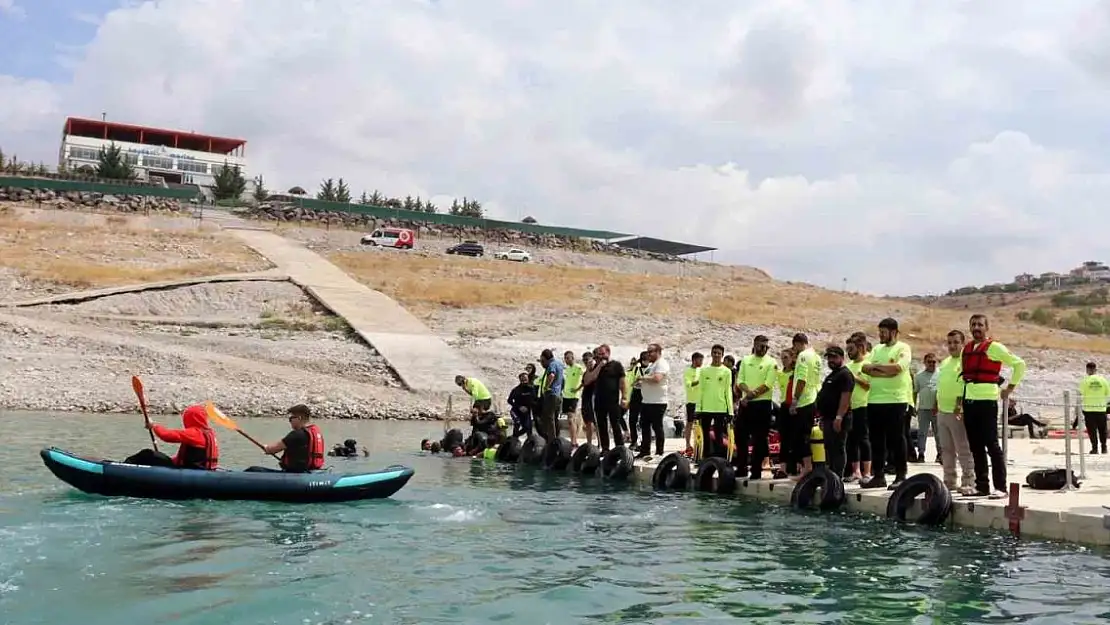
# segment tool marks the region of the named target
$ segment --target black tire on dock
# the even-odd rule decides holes
[[[556,438],[554,441],[546,445],[543,454],[542,465],[545,470],[550,471],[565,471],[571,460],[573,452],[573,448],[572,444],[568,439],[562,438]]]
[[[509,437],[498,448],[495,460],[499,462],[514,463],[518,462],[521,452],[522,445],[519,439],[515,437]]]
[[[652,476],[652,485],[655,490],[686,490],[689,486],[692,470],[691,462],[685,455],[675,452],[667,455],[659,462]]]
[[[828,511],[839,509],[846,501],[846,496],[842,479],[826,467],[818,467],[796,483],[791,495],[791,506],[796,510],[805,510],[815,506],[821,510]],[[818,498],[819,489],[821,494]]]
[[[601,461],[601,453],[599,448],[591,442],[578,447],[573,453],[570,464],[571,470],[574,474],[591,475],[595,475],[600,467]]]
[[[464,433],[459,429],[451,429],[444,435],[442,447],[445,450],[450,450],[457,446],[463,446],[465,439]]]
[[[621,480],[627,480],[634,470],[634,456],[631,450],[624,446],[618,446],[606,452],[601,461],[601,470],[602,474],[606,479]]]
[[[532,434],[523,442],[519,456],[519,463],[532,466],[539,466],[542,462],[546,445],[542,437],[536,434]]]
[[[694,489],[701,492],[714,492],[718,494],[730,494],[735,492],[736,486],[736,471],[725,459],[717,457],[705,458],[699,465],[694,480]]]
[[[937,476],[927,473],[920,473],[910,477],[897,486],[889,497],[886,514],[888,518],[901,522],[927,526],[939,526],[947,520],[951,512],[953,504],[950,491]],[[921,512],[914,517],[909,514],[915,498],[920,495],[925,495]]]

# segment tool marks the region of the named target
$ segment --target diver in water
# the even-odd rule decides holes
[[[359,456],[359,451],[357,447],[357,441],[354,439],[346,439],[342,445],[336,444],[328,453],[329,456],[336,457],[350,458]],[[361,455],[368,456],[368,450],[363,447]]]
[[[483,412],[474,409],[471,416],[472,434],[478,432],[485,434],[488,440],[488,444],[491,446],[500,444],[508,435],[508,421],[493,411]]]

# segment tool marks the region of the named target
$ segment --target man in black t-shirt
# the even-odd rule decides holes
[[[610,360],[610,349],[608,345],[602,345],[595,350],[597,364],[595,368],[585,373],[583,385],[594,385],[594,410],[599,442],[603,452],[610,449],[609,433],[611,428],[614,445],[624,446],[624,432],[627,428],[624,424],[623,411],[628,405],[625,386],[625,370],[619,361]]]
[[[844,366],[844,352],[842,348],[834,345],[827,348],[825,352],[826,361],[830,370],[819,390],[816,402],[817,411],[820,416],[826,454],[826,463],[829,470],[838,476],[842,476],[847,462],[845,442],[852,425],[852,419],[850,411],[850,400],[855,384],[855,378],[849,369]]]

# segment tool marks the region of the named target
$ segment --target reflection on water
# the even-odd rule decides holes
[[[1110,622],[1110,563],[1101,552],[963,531],[921,531],[855,515],[796,514],[784,508],[708,495],[651,493],[594,480],[551,475],[541,471],[413,453],[413,442],[429,434],[435,424],[373,423],[325,424],[329,438],[367,441],[373,456],[344,463],[358,471],[398,462],[416,468],[417,476],[392,500],[351,504],[292,506],[252,503],[113,500],[82,495],[58,484],[37,459],[37,446],[62,436],[50,428],[89,432],[86,448],[112,458],[131,451],[132,420],[58,417],[14,428],[23,446],[0,446],[0,461],[20,477],[18,487],[0,489],[0,614],[0,625],[170,623],[190,625],[240,624],[455,623],[753,623],[944,624],[1021,623],[1041,625]],[[257,462],[256,451],[225,436],[228,462],[245,465]],[[282,422],[249,422],[251,433],[266,438],[281,435]],[[0,415],[0,428],[13,429],[6,415]]]

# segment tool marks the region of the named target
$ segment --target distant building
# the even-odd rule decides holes
[[[1055,288],[1060,288],[1063,280],[1064,276],[1056,272],[1046,272],[1039,275],[1038,279],[1044,283],[1046,287]]]
[[[134,125],[70,117],[65,121],[58,163],[73,171],[85,165],[97,167],[100,149],[114,143],[121,151],[140,179],[151,180],[160,179],[169,185],[180,184],[209,188],[214,186],[216,172],[226,163],[230,166],[238,166],[250,185],[245,156],[245,140]]]
[[[1070,274],[1075,277],[1093,282],[1100,281],[1110,281],[1110,266],[1098,261],[1085,261],[1082,265],[1070,271]]]
[[[1033,283],[1036,277],[1028,273],[1024,273],[1019,275],[1015,276],[1014,281],[1015,284],[1021,286],[1028,286]]]

